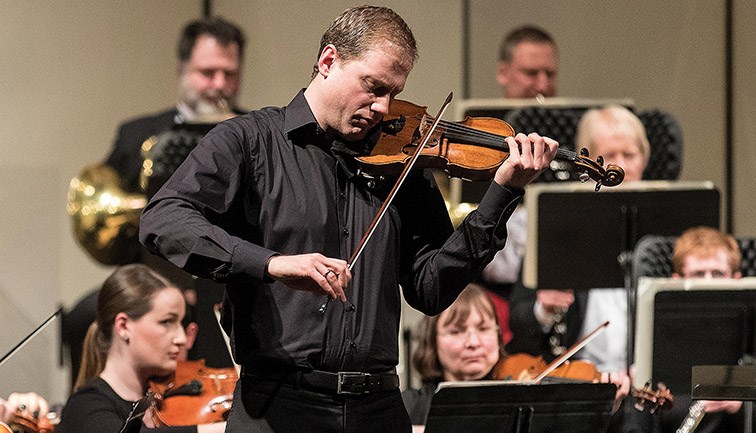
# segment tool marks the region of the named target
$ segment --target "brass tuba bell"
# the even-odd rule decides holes
[[[73,178],[70,183],[67,198],[67,210],[73,221],[74,234],[79,243],[92,258],[105,265],[119,265],[135,262],[140,255],[142,249],[138,239],[139,217],[147,202],[146,196],[142,194],[127,194],[123,189],[121,179],[113,168],[103,164],[96,164],[84,168],[78,177]]]

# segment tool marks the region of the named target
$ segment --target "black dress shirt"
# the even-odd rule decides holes
[[[319,252],[326,256],[348,260],[378,211],[395,179],[373,179],[359,174],[352,156],[369,152],[379,135],[377,130],[361,143],[344,143],[320,130],[302,91],[285,108],[266,108],[226,121],[210,132],[145,208],[140,226],[140,239],[149,248],[192,273],[226,282],[230,303],[225,304],[236,362],[245,365],[264,363],[330,371],[384,372],[395,367],[398,361],[398,330],[401,306],[400,284],[408,304],[427,314],[437,314],[449,306],[470,280],[476,277],[506,241],[506,221],[521,198],[522,191],[513,192],[493,183],[477,211],[471,213],[459,229],[453,231],[442,197],[430,173],[420,170],[410,174],[354,267],[352,281],[346,289],[347,302],[333,301],[323,315],[317,311],[325,296],[290,289],[281,283],[266,281],[265,266],[270,256]]]

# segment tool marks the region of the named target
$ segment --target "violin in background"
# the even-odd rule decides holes
[[[509,355],[495,366],[492,378],[501,380],[532,381],[540,375],[550,367],[542,358],[523,353]],[[567,360],[544,376],[544,382],[591,382],[595,383],[600,381],[601,374],[592,362],[583,360]],[[674,398],[671,392],[662,383],[658,384],[656,390],[652,389],[652,384],[648,381],[642,389],[631,388],[630,393],[635,400],[634,407],[640,411],[646,410],[653,414],[659,409],[669,410],[673,406]]]
[[[211,368],[206,366],[204,360],[179,361],[175,374],[161,381],[150,381],[150,387],[148,395],[152,399],[149,410],[156,427],[199,425],[225,421],[232,404],[234,388],[238,379],[238,373],[234,367],[222,368]]]
[[[17,410],[13,415],[7,424],[0,422],[0,433],[54,433],[55,428],[51,421],[46,417],[34,417],[33,414],[25,414],[24,412]]]

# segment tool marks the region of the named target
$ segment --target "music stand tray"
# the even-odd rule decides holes
[[[607,430],[616,388],[614,384],[572,383],[553,383],[531,384],[507,381],[472,381],[468,382],[442,382],[433,397],[425,429],[425,433],[480,432],[517,433],[542,433],[558,431],[564,433],[589,433],[603,432]]]
[[[716,365],[692,366],[692,398],[710,400],[745,400],[756,401],[756,366],[752,365],[742,366]]]

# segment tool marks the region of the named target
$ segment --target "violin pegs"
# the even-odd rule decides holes
[[[582,172],[581,174],[580,172],[579,178],[578,176],[580,182],[586,182],[591,179],[590,178],[589,174],[586,172]]]
[[[581,148],[580,153],[580,155],[584,157],[588,157],[589,156],[589,152],[587,148]]]
[[[604,164],[604,160],[602,155],[599,155],[596,159],[596,161],[599,166],[603,166]]]
[[[598,192],[600,189],[602,185],[602,181],[600,180],[598,181],[597,182],[595,188],[595,192]]]

